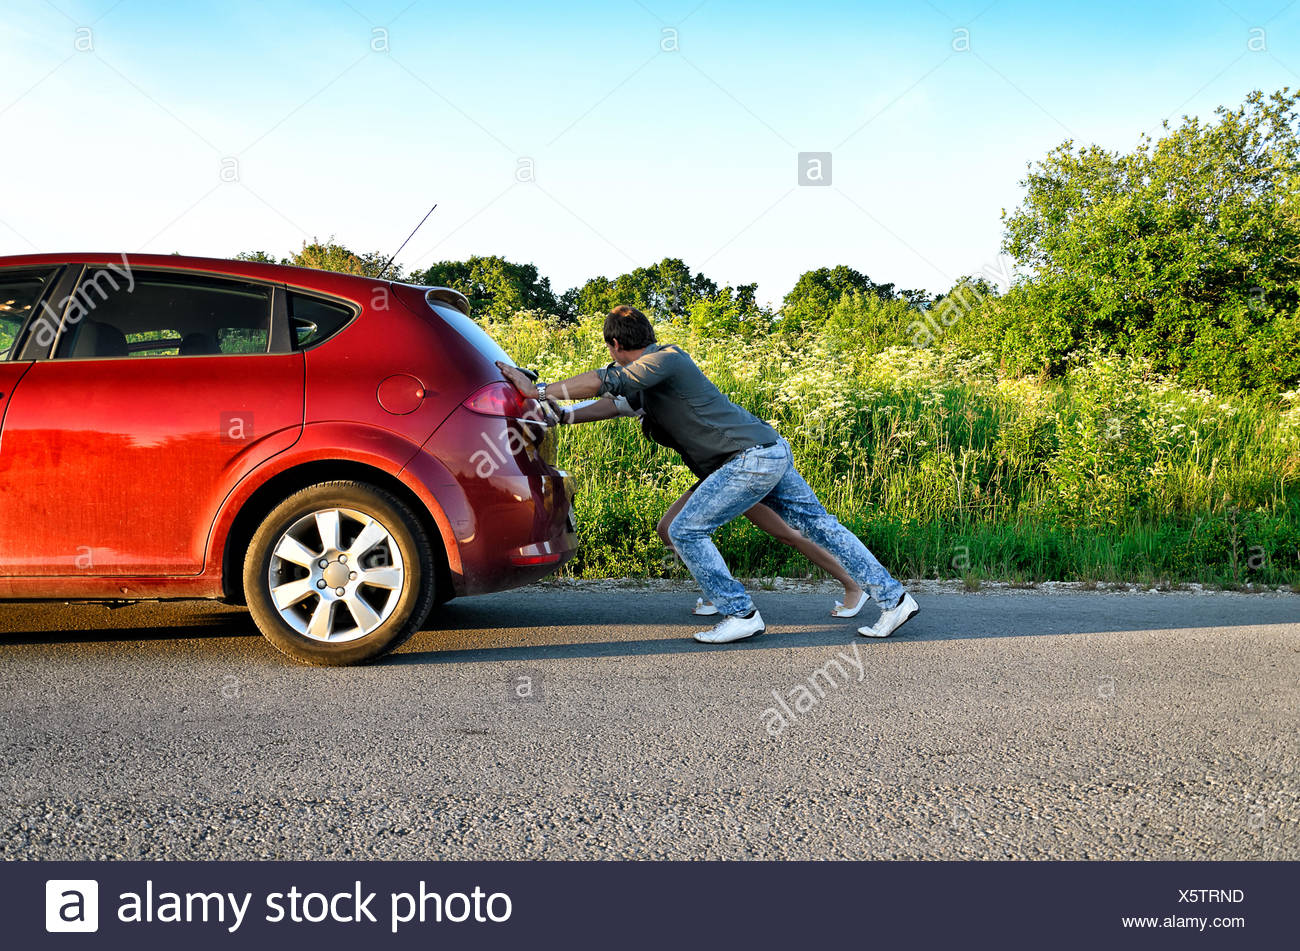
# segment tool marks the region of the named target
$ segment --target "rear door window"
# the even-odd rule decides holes
[[[267,353],[270,338],[271,286],[229,279],[177,273],[137,271],[127,278],[109,271],[88,269],[66,311],[55,358],[68,359],[139,358],[166,356],[205,356]]]

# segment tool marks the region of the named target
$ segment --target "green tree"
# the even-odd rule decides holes
[[[281,264],[285,263],[282,259],[278,259],[266,252],[262,251],[245,251],[235,255],[234,260],[260,263],[277,264]]]
[[[562,297],[562,305],[568,313],[575,315],[605,314],[613,305],[613,282],[602,276],[589,279],[580,287],[567,290]]]
[[[370,277],[378,276],[388,259],[388,255],[380,252],[357,253],[337,243],[332,236],[325,243],[315,238],[311,243],[305,242],[299,251],[285,260],[286,264]],[[384,277],[393,280],[401,280],[402,268],[394,263],[384,273]]]
[[[383,270],[384,277],[393,280],[402,280],[402,267],[395,263],[384,269],[388,256],[379,252],[357,253],[340,244],[331,236],[326,242],[314,237],[311,242],[304,241],[300,250],[290,256],[278,259],[265,251],[247,251],[236,254],[234,260],[297,266],[376,278]]]
[[[912,325],[921,313],[903,298],[883,298],[876,293],[853,290],[842,296],[833,306],[829,315],[820,327],[820,336],[837,351],[843,353],[875,353],[888,347],[914,343]]]
[[[837,304],[846,296],[854,293],[875,295],[882,300],[892,300],[894,296],[894,284],[876,284],[866,275],[846,265],[840,265],[830,268],[822,267],[802,274],[790,292],[785,296],[780,312],[780,328],[786,332],[796,332],[819,327],[828,319]]]
[[[693,273],[681,259],[666,258],[654,265],[636,269],[612,279],[601,276],[587,281],[570,299],[576,314],[603,314],[613,307],[622,304],[634,306],[652,318],[671,319],[685,318],[693,303],[718,293],[718,285],[701,273]]]
[[[450,287],[466,295],[474,315],[492,318],[506,317],[520,310],[533,310],[552,315],[560,313],[559,303],[550,286],[549,278],[540,276],[536,265],[513,263],[499,256],[472,256],[464,261],[442,261],[411,275],[411,281],[418,284]]]
[[[770,330],[773,315],[770,310],[757,304],[755,297],[757,284],[752,283],[734,288],[726,286],[707,296],[698,297],[690,304],[688,314],[690,326],[694,333],[705,336],[741,335],[747,337]]]
[[[1060,371],[1071,352],[1094,348],[1150,358],[1158,369],[1179,373],[1190,384],[1231,392],[1285,389],[1300,380],[1300,149],[1297,109],[1300,94],[1284,89],[1267,97],[1254,91],[1238,109],[1218,108],[1216,123],[1189,117],[1157,141],[1145,136],[1130,154],[1065,142],[1029,171],[1023,204],[1007,217],[1004,247],[1030,275],[1008,295],[989,327],[991,343],[1015,369]]]

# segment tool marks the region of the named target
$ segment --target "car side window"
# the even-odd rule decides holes
[[[25,322],[36,306],[53,272],[26,272],[18,274],[0,274],[0,361],[12,359],[18,336]]]
[[[340,303],[310,296],[290,291],[288,295],[288,313],[295,349],[306,349],[327,339],[343,328],[354,317],[354,310]]]
[[[267,353],[270,337],[271,287],[235,280],[188,274],[140,271],[127,274],[106,269],[88,268],[66,308],[55,359],[94,359]]]

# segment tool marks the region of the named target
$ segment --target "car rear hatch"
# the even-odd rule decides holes
[[[515,367],[519,364],[471,317],[469,303],[463,294],[450,288],[393,284],[394,291],[408,308],[443,325],[462,343],[458,353],[450,355],[458,364],[458,369],[469,383],[461,404],[476,412],[507,417],[514,421],[549,469],[556,466],[556,437],[544,420],[542,409],[536,400],[520,399],[513,387],[505,381],[495,364],[499,361]]]

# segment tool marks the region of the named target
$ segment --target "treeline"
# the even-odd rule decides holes
[[[1253,92],[1238,109],[1219,108],[1212,123],[1189,116],[1156,141],[1144,136],[1132,152],[1122,153],[1066,141],[1029,169],[1020,207],[1005,215],[1003,250],[1015,267],[987,263],[981,275],[963,278],[939,295],[878,282],[847,264],[804,272],[776,309],[758,303],[755,284],[721,285],[674,257],[613,277],[598,276],[559,294],[535,266],[489,256],[441,262],[407,273],[392,267],[388,278],[456,288],[469,298],[475,315],[492,322],[526,311],[565,322],[624,303],[702,334],[819,336],[860,353],[900,345],[991,354],[1005,374],[1055,377],[1101,353],[1135,357],[1191,386],[1240,395],[1275,396],[1300,384],[1300,94],[1285,88],[1271,95]],[[279,261],[261,251],[238,256],[375,276],[384,265],[384,255],[354,252],[330,240],[306,243],[298,253]],[[991,274],[1006,279],[1004,295],[987,279]]]
[[[919,290],[896,290],[895,285],[874,283],[867,275],[845,265],[806,271],[776,310],[756,301],[757,283],[736,286],[720,285],[702,272],[693,273],[682,259],[672,258],[613,277],[597,276],[579,286],[557,294],[535,265],[513,262],[498,256],[472,256],[464,261],[444,261],[408,273],[396,263],[383,272],[386,278],[424,285],[451,287],[466,295],[476,318],[502,321],[524,310],[566,322],[583,315],[602,314],[619,304],[632,304],[658,321],[682,321],[704,331],[731,333],[803,332],[819,329],[843,302],[860,300],[897,305],[889,310],[894,319],[916,318],[920,312],[945,299]],[[383,270],[386,257],[378,253],[357,253],[331,239],[305,243],[298,253],[278,259],[262,251],[237,254],[238,259],[320,268],[375,277]],[[981,285],[986,293],[994,293],[988,285]]]

